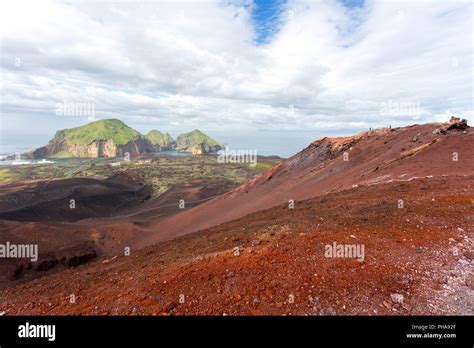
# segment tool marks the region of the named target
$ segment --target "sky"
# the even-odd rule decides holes
[[[58,129],[82,125],[94,119],[118,118],[143,133],[155,128],[175,135],[198,128],[217,138],[241,139],[238,146],[245,146],[245,139],[272,137],[272,144],[280,137],[302,138],[302,143],[291,140],[292,151],[322,135],[345,135],[372,128],[444,121],[454,114],[473,120],[473,1],[316,0],[136,1],[75,1],[18,0],[0,2],[0,90],[1,94],[0,153],[44,145]],[[70,112],[60,112],[63,105],[68,105]]]

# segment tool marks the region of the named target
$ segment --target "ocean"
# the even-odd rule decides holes
[[[266,156],[275,155],[284,158],[288,158],[294,155],[308,146],[314,141],[326,136],[330,137],[350,135],[360,132],[357,130],[339,130],[337,131],[321,131],[317,132],[311,131],[266,131],[242,134],[235,134],[228,132],[220,132],[218,131],[208,134],[217,140],[227,145],[230,150],[256,150],[258,155],[262,155]]]
[[[230,150],[256,150],[258,155],[263,155],[267,156],[274,155],[284,158],[290,157],[307,147],[312,142],[322,137],[327,136],[333,137],[338,136],[351,135],[359,132],[360,130],[349,129],[343,130],[319,131],[258,131],[241,133],[226,131],[207,131],[203,128],[203,132],[220,142],[228,146]],[[3,134],[0,140],[0,154],[7,154],[22,153],[33,150],[48,143],[50,136],[40,136],[16,137]],[[187,155],[173,151],[163,153],[171,155]],[[173,133],[170,134],[176,139],[177,135]]]

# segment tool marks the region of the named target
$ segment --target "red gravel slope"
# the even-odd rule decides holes
[[[153,232],[144,238],[139,244],[141,246],[153,244],[154,242],[168,240],[181,235],[210,227],[280,204],[287,204],[289,199],[298,201],[359,185],[369,185],[395,181],[403,181],[430,176],[437,177],[472,174],[474,170],[474,133],[473,128],[448,130],[444,135],[438,131],[449,129],[450,124],[426,124],[394,129],[379,129],[369,132],[365,132],[352,137],[334,138],[324,138],[313,143],[301,152],[264,173],[257,178],[226,194],[182,213],[158,221],[149,227]],[[458,152],[458,161],[452,161],[454,152]],[[344,152],[348,153],[348,160],[344,162]]]
[[[71,314],[226,315],[334,315],[474,314],[474,281],[472,271],[474,220],[474,175],[420,179],[354,188],[297,203],[293,210],[281,206],[249,215],[225,224],[132,252],[131,256],[122,256],[101,260],[0,291],[0,311],[6,315],[29,314]],[[365,255],[363,263],[351,258],[325,258],[325,246],[334,242],[364,245]],[[405,203],[404,209],[398,208],[398,201],[401,197]],[[392,300],[403,296],[402,304]],[[76,303],[69,302],[72,294]]]

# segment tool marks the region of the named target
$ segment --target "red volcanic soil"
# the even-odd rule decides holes
[[[152,244],[239,218],[248,214],[282,204],[288,204],[289,200],[298,201],[360,185],[370,185],[396,181],[404,181],[431,176],[436,177],[464,175],[474,173],[474,132],[473,128],[459,129],[454,127],[459,123],[448,124],[426,124],[394,129],[378,129],[351,137],[333,138],[325,138],[316,141],[296,155],[265,172],[255,179],[224,195],[182,213],[162,219],[151,225],[149,229],[156,229],[156,233],[149,234],[140,242],[140,246]],[[458,161],[453,161],[453,152],[458,153]],[[348,157],[344,160],[345,151]]]
[[[177,202],[181,199],[185,200],[187,208],[194,206],[233,187],[232,182],[222,179],[213,181],[207,180],[192,180],[180,185],[176,185],[155,199],[147,199],[148,189],[121,174],[105,180],[89,179],[73,179],[46,181],[30,181],[2,184],[0,195],[0,243],[28,244],[32,243],[37,244],[40,251],[39,261],[33,264],[27,259],[0,259],[0,288],[11,286],[11,281],[23,282],[68,268],[71,264],[84,263],[94,258],[123,252],[124,247],[138,244],[146,233],[152,233],[145,228],[145,221],[180,211]],[[76,203],[75,209],[68,208],[72,197]],[[2,219],[35,220],[29,221],[2,220]]]
[[[29,269],[20,269],[21,282],[2,282],[4,289],[0,291],[0,313],[10,314],[209,314],[213,315],[268,314],[326,315],[337,314],[474,314],[474,275],[472,270],[474,222],[474,130],[455,120],[451,123],[418,125],[395,129],[380,129],[350,137],[320,139],[304,150],[236,189],[185,211],[155,219],[156,207],[153,203],[144,203],[145,210],[130,207],[127,213],[109,218],[83,220],[73,223],[32,223],[0,221],[0,235],[18,243],[31,241],[32,235],[57,260],[73,256],[88,257],[68,249],[86,243],[82,250],[94,249],[100,259],[74,268],[68,268],[35,280]],[[353,258],[325,258],[325,247],[334,243],[364,246],[365,258],[360,262]],[[182,187],[163,196],[162,203],[175,200],[182,194],[188,197],[211,196],[192,187]],[[125,247],[131,247],[131,256],[123,256]],[[295,200],[295,209],[289,209],[288,200]],[[74,295],[77,303],[69,303],[70,295]]]
[[[474,281],[472,271],[474,220],[474,175],[417,179],[405,182],[394,182],[348,189],[297,203],[293,210],[284,205],[261,211],[215,227],[132,252],[130,256],[119,256],[100,260],[0,291],[0,311],[8,315],[30,314],[49,315],[57,314],[210,315],[341,315],[474,314]],[[365,255],[363,263],[351,258],[325,258],[325,246],[334,243],[364,245]],[[400,295],[404,297],[401,304],[391,298]],[[398,199],[404,199],[404,208],[399,208]],[[69,302],[72,294],[76,303]]]
[[[149,196],[149,188],[132,181],[121,174],[104,180],[86,178],[42,181],[23,181],[11,183],[2,183],[0,194],[0,243],[28,244],[32,243],[37,244],[40,254],[38,262],[32,264],[29,259],[0,259],[0,288],[8,286],[11,280],[24,281],[88,261],[116,247],[119,235],[114,235],[113,226],[106,233],[94,228],[98,225],[87,222],[72,222],[92,216],[108,216],[119,206],[123,210],[133,203],[137,205]],[[126,231],[131,234],[138,229],[134,223],[125,222],[121,231]],[[74,199],[75,209],[70,208],[70,199]]]

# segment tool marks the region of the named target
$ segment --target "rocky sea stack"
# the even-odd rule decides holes
[[[176,149],[179,151],[190,152],[194,154],[214,153],[224,148],[224,146],[215,140],[203,133],[197,129],[196,129],[191,132],[180,135],[177,139],[176,144]]]
[[[151,130],[146,136],[146,137],[153,145],[157,150],[171,150],[175,148],[176,144],[172,137],[171,137],[169,133],[164,134],[161,132],[157,130]]]

